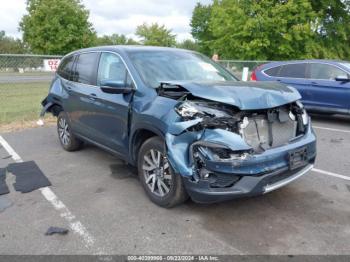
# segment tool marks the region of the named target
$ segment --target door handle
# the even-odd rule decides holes
[[[94,93],[92,93],[89,95],[89,99],[93,101],[95,101],[97,99],[97,95]]]

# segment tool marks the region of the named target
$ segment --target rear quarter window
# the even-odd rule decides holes
[[[269,76],[277,77],[279,72],[281,68],[281,66],[277,66],[277,67],[270,68],[266,70],[264,70],[264,73],[268,75]]]
[[[71,77],[73,72],[72,69],[73,64],[74,62],[74,58],[75,58],[72,54],[72,56],[67,57],[62,60],[57,71],[57,74],[63,78],[70,80]]]

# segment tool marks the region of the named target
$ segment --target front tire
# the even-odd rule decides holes
[[[73,134],[69,124],[68,119],[65,112],[61,111],[58,116],[57,119],[57,128],[58,136],[61,146],[67,151],[74,151],[79,150],[82,146],[83,142],[80,140]]]
[[[175,173],[167,159],[164,141],[159,137],[152,137],[143,144],[139,152],[138,159],[138,171],[140,180],[145,191],[151,201],[160,206],[168,208],[175,206],[184,202],[188,199],[188,195],[182,181],[182,176],[175,174]]]

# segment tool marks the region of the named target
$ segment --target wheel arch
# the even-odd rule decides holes
[[[137,163],[138,154],[139,150],[144,142],[150,138],[153,137],[157,136],[162,138],[163,140],[164,138],[164,134],[159,130],[155,128],[145,127],[144,128],[140,128],[134,131],[132,137],[129,148],[130,148],[130,157],[131,161],[133,164]]]

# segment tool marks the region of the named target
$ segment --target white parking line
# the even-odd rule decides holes
[[[318,129],[331,131],[340,132],[346,133],[350,133],[350,130],[339,129],[331,128],[324,127],[318,126],[313,125],[313,128]]]
[[[23,162],[23,160],[21,158],[13,149],[4,139],[1,135],[0,137],[0,143],[7,152],[11,155],[12,159],[16,162]]]
[[[322,174],[335,177],[350,181],[350,177],[338,174],[331,172],[318,169],[314,168],[313,167],[312,171]]]
[[[79,221],[76,218],[70,211],[62,201],[60,201],[53,191],[49,187],[45,187],[40,189],[41,193],[44,197],[56,210],[60,212],[60,216],[68,222],[70,229],[81,237],[86,248],[90,249],[90,248],[94,247],[95,240],[93,236],[89,233],[84,225]],[[0,143],[3,147],[11,156],[14,161],[18,163],[23,162],[23,160],[7,142],[1,135],[0,137]],[[97,248],[97,251],[93,254],[104,254],[103,250]]]

